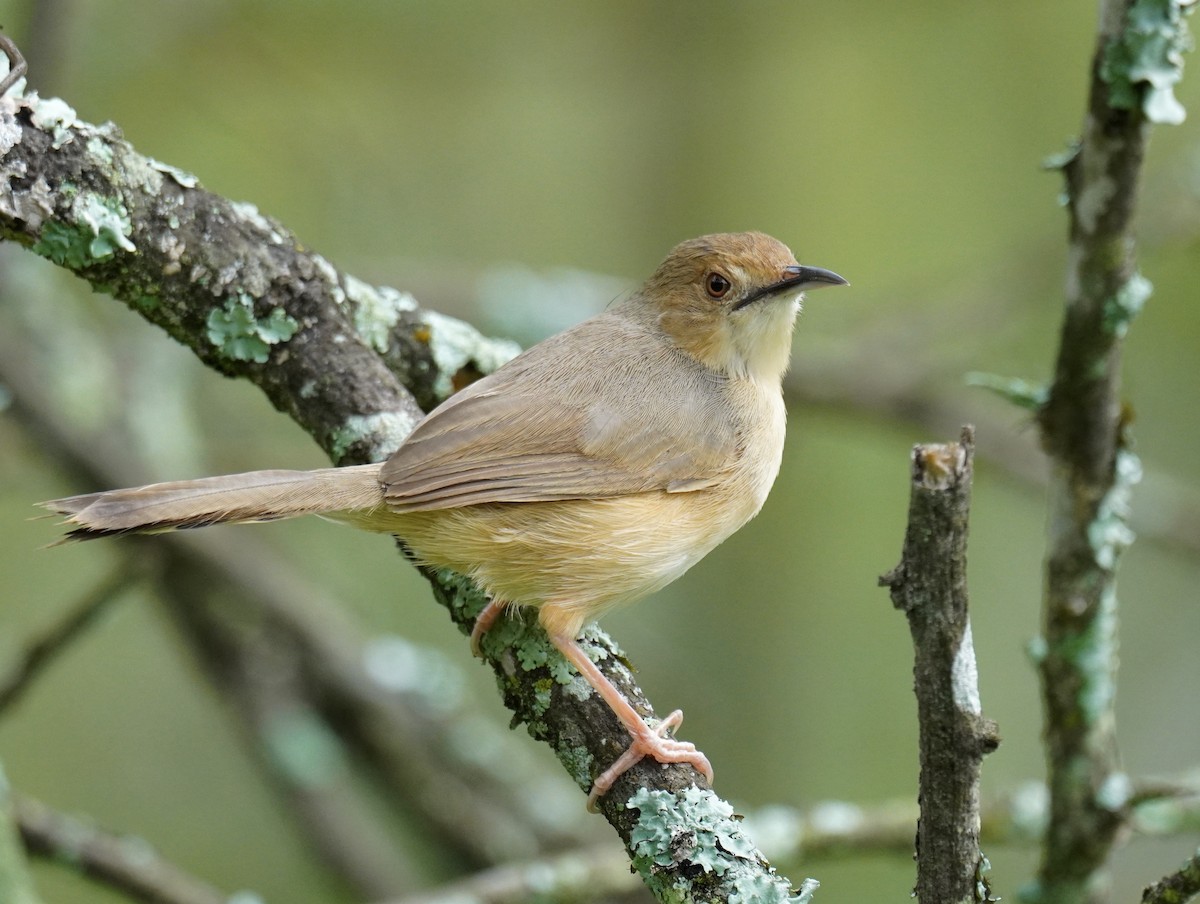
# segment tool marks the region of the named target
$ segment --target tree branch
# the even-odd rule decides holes
[[[126,836],[118,836],[68,815],[56,811],[37,800],[23,795],[16,798],[16,812],[22,838],[29,851],[37,855],[70,864],[82,872],[146,904],[226,904],[230,898],[206,883],[184,872],[158,855],[146,841]]]
[[[1150,284],[1136,272],[1132,218],[1150,123],[1179,121],[1183,113],[1171,92],[1188,39],[1183,19],[1185,5],[1175,0],[1106,0],[1101,5],[1099,32],[1082,138],[1064,161],[1070,224],[1066,309],[1053,385],[1038,414],[1043,444],[1053,463],[1040,666],[1052,811],[1034,897],[1047,902],[1101,901],[1108,895],[1107,860],[1129,801],[1129,781],[1120,770],[1114,720],[1117,619],[1116,572],[1118,556],[1133,538],[1125,520],[1131,488],[1140,475],[1140,464],[1127,446],[1120,394],[1120,352],[1128,326],[1150,293]]]
[[[64,102],[32,96],[0,99],[0,238],[15,240],[82,277],[166,330],[216,370],[255,382],[277,408],[293,417],[340,464],[382,459],[394,449],[420,416],[416,398],[431,403],[471,371],[486,372],[513,351],[431,312],[420,312],[406,295],[374,288],[336,271],[323,259],[302,249],[288,230],[247,205],[230,202],[201,189],[192,176],[138,154],[111,124],[99,127],[80,121]],[[691,788],[697,778],[689,768],[640,764],[603,799],[602,811],[617,829],[648,885],[664,898],[688,889],[698,899],[757,894],[762,901],[788,901],[789,884],[775,874],[732,817],[732,809],[709,791]],[[516,718],[553,748],[576,782],[583,788],[628,744],[625,731],[595,694],[583,695],[564,663],[532,621],[507,620],[513,645],[491,659]],[[465,632],[485,602],[479,590],[457,574],[430,573],[435,593]],[[617,648],[594,627],[585,637],[606,673],[643,714],[652,714]]]
[[[16,663],[11,666],[6,674],[0,675],[0,714],[12,705],[32,684],[41,673],[48,666],[106,610],[109,605],[135,584],[144,573],[144,565],[124,562],[41,635],[26,643]]]
[[[1143,890],[1142,904],[1183,904],[1200,893],[1200,849],[1177,871]]]
[[[991,901],[984,873],[987,863],[980,850],[979,775],[983,757],[997,748],[999,740],[995,724],[982,716],[973,644],[967,606],[966,557],[973,449],[973,429],[966,427],[958,444],[915,446],[912,455],[912,483],[908,525],[900,565],[879,579],[881,585],[889,587],[894,603],[907,617],[915,649],[914,688],[918,703],[920,775],[916,897],[924,902]]]

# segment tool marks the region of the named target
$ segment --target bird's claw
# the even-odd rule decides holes
[[[690,765],[711,784],[713,780],[713,770],[707,757],[690,742],[668,737],[666,733],[676,728],[682,723],[683,715],[681,710],[675,710],[662,720],[652,729],[646,726],[644,731],[634,735],[629,748],[595,780],[587,801],[587,807],[590,812],[596,812],[596,801],[609,791],[618,778],[646,756],[650,756],[660,763],[668,764],[681,763]]]

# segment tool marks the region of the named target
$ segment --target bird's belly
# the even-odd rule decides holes
[[[496,598],[521,605],[550,606],[541,616],[561,623],[546,626],[575,635],[581,626],[611,608],[642,597],[672,582],[756,513],[761,503],[758,493],[746,492],[741,499],[730,499],[728,486],[723,492],[666,493],[657,492],[602,499],[484,505],[399,515],[397,530],[422,562],[468,574]]]

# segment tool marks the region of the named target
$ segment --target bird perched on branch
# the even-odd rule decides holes
[[[609,310],[536,345],[452,397],[426,417],[388,460],[380,464],[306,471],[267,470],[89,494],[42,503],[65,516],[70,538],[82,539],[314,514],[401,538],[422,563],[466,573],[491,596],[471,635],[473,647],[506,606],[534,606],[551,641],[603,697],[632,737],[628,751],[595,779],[589,805],[644,755],[665,763],[687,763],[712,781],[710,762],[693,744],[667,736],[683,717],[677,710],[652,729],[580,648],[576,640],[583,626],[613,607],[642,597],[672,582],[759,511],[780,467],[785,429],[781,388],[802,291],[847,283],[832,271],[800,265],[786,246],[767,235],[755,232],[704,236],[677,245],[640,289]]]

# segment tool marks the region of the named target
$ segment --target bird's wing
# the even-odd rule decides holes
[[[652,332],[609,314],[531,348],[508,365],[459,393],[424,419],[380,472],[388,506],[399,512],[443,509],[493,502],[526,502],[607,497],[657,490],[687,492],[705,488],[735,465],[739,435],[714,376]]]

